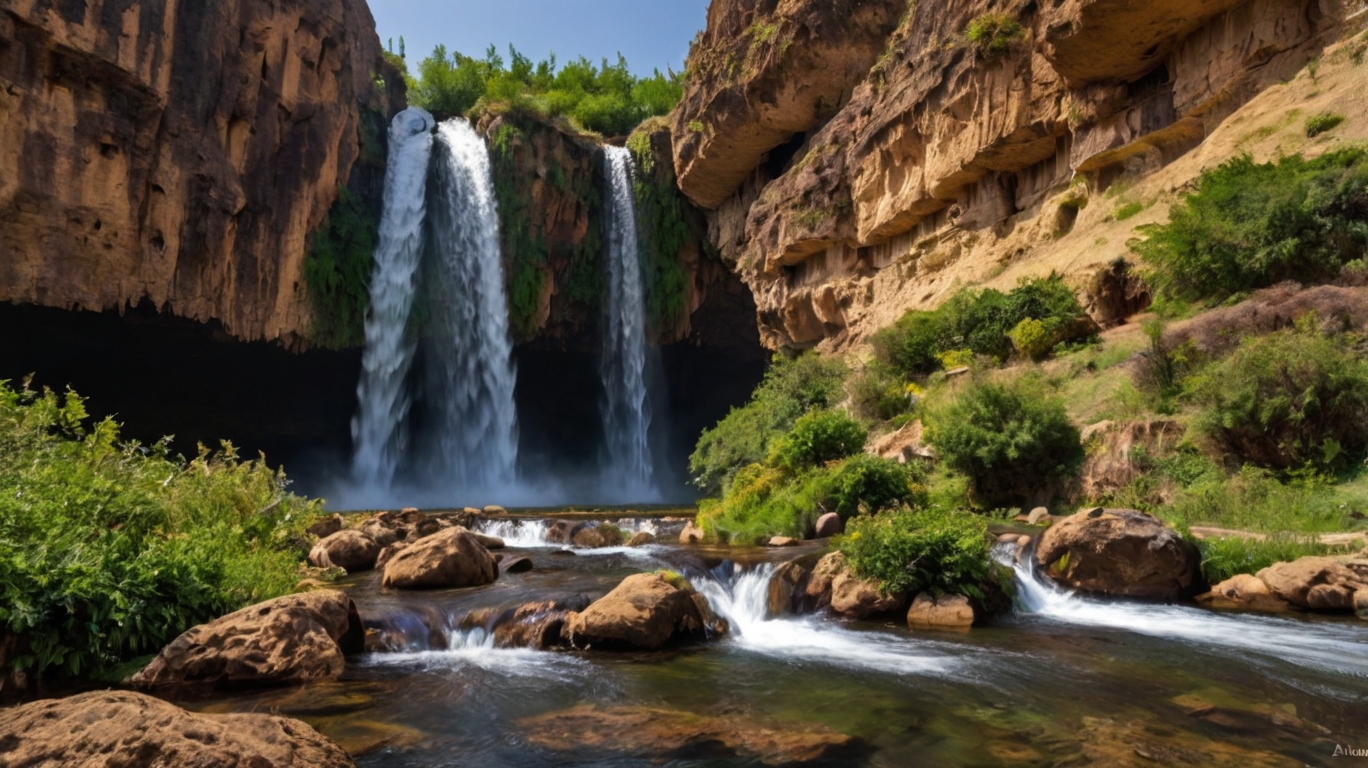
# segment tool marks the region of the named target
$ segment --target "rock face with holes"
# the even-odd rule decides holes
[[[1006,288],[1036,260],[1039,274],[1060,267],[1087,297],[1101,324],[1145,299],[1116,281],[1111,262],[1127,253],[1123,236],[1080,244],[1057,242],[1080,221],[1101,222],[1116,204],[1102,199],[1112,183],[1151,175],[1200,143],[1227,117],[1267,87],[1288,79],[1340,35],[1354,3],[1337,0],[1163,0],[1147,3],[1099,0],[920,3],[807,0],[716,0],[687,64],[691,75],[673,125],[675,164],[682,190],[710,212],[710,237],[756,295],[762,336],[769,347],[841,349],[896,319],[906,308],[933,307],[958,285],[994,280]]]
[[[302,342],[309,333],[310,313],[302,274],[307,237],[320,226],[363,155],[383,165],[387,117],[404,106],[403,80],[386,62],[365,0],[234,0],[192,4],[173,0],[94,0],[64,4],[37,0],[3,0],[0,4],[0,300],[102,310],[147,302],[181,317],[220,322],[228,333],[241,338]]]

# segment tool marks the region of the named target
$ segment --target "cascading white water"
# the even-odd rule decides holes
[[[630,152],[622,147],[604,147],[606,173],[610,194],[606,214],[607,290],[604,297],[605,319],[601,373],[604,395],[601,408],[607,449],[607,480],[615,487],[637,494],[651,491],[653,473],[648,437],[651,418],[645,375],[646,353],[644,296],[632,186],[633,162]]]
[[[422,234],[425,211],[425,191],[433,139],[434,118],[423,109],[409,108],[395,116],[390,128],[384,202],[370,290],[370,307],[365,324],[366,341],[358,390],[358,412],[352,423],[354,449],[352,476],[357,484],[368,487],[388,487],[393,479],[403,441],[402,427],[410,406],[404,383],[413,362],[414,346],[408,335],[408,323],[413,303],[415,279],[422,251]]]
[[[1187,643],[1196,649],[1238,649],[1252,659],[1273,658],[1298,665],[1368,676],[1368,637],[1356,627],[1351,629],[1328,622],[1309,622],[1279,617],[1248,614],[1224,614],[1193,607],[1103,601],[1077,596],[1040,577],[1031,565],[1019,563],[1007,552],[997,551],[997,560],[1013,568],[1020,608],[1027,613],[1047,619],[1071,624],[1123,630]]]
[[[517,417],[513,394],[516,382],[499,239],[499,221],[487,144],[464,119],[443,121],[437,132],[437,151],[429,213],[429,257],[424,289],[431,298],[429,332],[424,342],[426,462],[433,476],[467,490],[498,491],[513,485],[517,459]]]

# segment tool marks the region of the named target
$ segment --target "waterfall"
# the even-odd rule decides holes
[[[425,190],[432,144],[433,117],[421,109],[409,108],[395,116],[390,128],[383,209],[370,287],[370,307],[365,324],[365,348],[358,390],[358,412],[352,423],[354,448],[352,480],[366,487],[388,487],[393,479],[404,437],[402,427],[410,405],[404,385],[413,361],[414,345],[407,333],[422,245],[422,229],[425,212]]]
[[[606,213],[607,290],[604,297],[605,319],[601,373],[604,394],[601,408],[607,451],[607,478],[612,487],[638,493],[651,489],[653,472],[648,439],[651,416],[645,380],[646,347],[644,296],[632,186],[633,162],[628,149],[605,146],[605,172],[610,193]]]
[[[499,221],[488,148],[482,138],[465,120],[456,118],[439,125],[429,212],[429,253],[424,288],[430,298],[424,353],[425,446],[427,465],[434,478],[485,491],[507,489],[515,480],[517,453],[517,420],[514,395],[516,381],[499,239]]]

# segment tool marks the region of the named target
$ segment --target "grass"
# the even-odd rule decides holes
[[[1240,574],[1253,574],[1276,563],[1292,561],[1302,557],[1345,553],[1345,548],[1324,545],[1310,538],[1281,534],[1260,540],[1235,537],[1207,538],[1196,542],[1202,557],[1201,566],[1203,576],[1208,584],[1214,585]]]
[[[1326,111],[1312,116],[1307,119],[1305,125],[1305,131],[1308,138],[1312,138],[1328,132],[1342,124],[1347,118],[1343,115]]]

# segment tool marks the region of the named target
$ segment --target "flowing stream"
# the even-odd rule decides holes
[[[404,385],[413,362],[414,346],[407,329],[414,299],[415,283],[423,247],[423,227],[426,209],[426,185],[433,142],[433,116],[418,108],[408,108],[395,116],[390,127],[384,201],[370,289],[370,307],[365,324],[365,344],[361,375],[358,386],[358,412],[352,423],[354,450],[352,474],[354,482],[367,487],[387,487],[393,480],[404,440],[403,426],[411,404]]]
[[[606,478],[638,499],[649,498],[653,479],[653,471],[648,436],[651,420],[651,412],[646,383],[645,303],[632,187],[633,159],[626,148],[607,146],[604,150],[605,171],[610,191],[605,217],[607,273],[601,376],[603,387],[602,414],[607,451]]]

